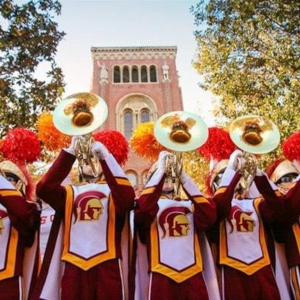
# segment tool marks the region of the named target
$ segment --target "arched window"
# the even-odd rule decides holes
[[[156,119],[156,113],[157,109],[154,101],[146,95],[142,94],[136,94],[132,94],[127,96],[120,100],[117,106],[116,111],[116,129],[120,131],[126,138],[128,141],[131,137],[134,129],[141,123],[153,121]]]
[[[150,82],[157,82],[157,77],[156,66],[152,65],[150,67]]]
[[[139,75],[137,66],[133,66],[132,69],[132,82],[139,82]]]
[[[141,123],[149,122],[150,120],[150,115],[148,110],[147,109],[143,109],[141,112]]]
[[[148,82],[148,78],[147,67],[143,65],[141,68],[141,82]]]
[[[114,75],[113,82],[115,83],[119,83],[121,82],[121,78],[120,74],[121,75],[120,71],[120,67],[119,66],[115,66],[114,68],[114,72],[113,75],[114,73],[113,77]]]
[[[127,140],[129,140],[131,136],[133,127],[133,112],[129,109],[128,109],[124,111],[124,134]]]
[[[126,83],[130,82],[129,71],[129,70],[128,66],[124,66],[123,69],[123,82]]]

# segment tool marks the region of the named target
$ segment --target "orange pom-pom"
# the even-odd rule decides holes
[[[156,139],[154,135],[154,122],[145,122],[147,123],[142,123],[137,126],[133,133],[129,143],[133,151],[139,155],[150,160],[151,161],[156,161],[158,158],[160,152],[167,149],[159,143]]]
[[[40,140],[44,145],[47,150],[52,151],[58,150],[62,148],[66,147],[70,144],[71,140],[71,136],[66,135],[62,133],[54,126],[53,121],[53,117],[51,113],[49,112],[43,112],[39,117],[37,123],[38,136]]]

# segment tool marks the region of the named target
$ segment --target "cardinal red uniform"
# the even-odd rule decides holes
[[[205,263],[202,254],[202,245],[198,235],[215,222],[216,213],[214,204],[209,202],[201,193],[193,181],[189,177],[183,185],[184,190],[190,199],[182,200],[178,198],[168,198],[166,194],[162,194],[162,189],[165,179],[165,172],[158,169],[151,178],[144,190],[137,201],[137,207],[135,211],[135,221],[139,231],[141,241],[146,242],[149,263],[148,267],[150,274],[147,291],[142,290],[143,294],[140,299],[182,299],[209,299],[209,292],[203,276],[203,272]],[[219,294],[217,288],[216,278],[213,267],[208,267],[212,273],[210,283],[215,282],[214,289],[215,294],[213,299],[218,299]]]
[[[33,245],[35,234],[38,229],[39,225],[40,214],[35,204],[27,202],[19,191],[16,190],[7,180],[0,176],[0,263],[0,300],[12,300],[27,299],[32,278],[32,274],[28,273],[28,269],[23,272],[24,264],[24,256],[27,248]],[[31,257],[32,263],[34,263],[35,257]]]
[[[107,299],[125,299],[125,279],[122,272],[121,235],[128,212],[133,205],[134,197],[134,191],[123,171],[110,153],[105,160],[100,160],[102,168],[106,181],[97,182],[76,186],[72,185],[62,186],[61,183],[70,171],[76,157],[63,150],[47,173],[37,186],[37,195],[55,209],[57,214],[62,215],[64,220],[62,254],[60,258],[65,264],[61,282],[56,282],[56,291],[61,290],[61,299],[82,299],[86,300]],[[48,287],[44,285],[42,293],[51,293]],[[50,237],[49,246],[53,242]]]
[[[241,176],[233,170],[227,169],[223,176],[221,184],[214,197],[215,202],[217,203],[219,220],[219,260],[222,282],[221,281],[222,295],[223,299],[269,299],[290,299],[288,291],[283,289],[279,291],[277,279],[275,275],[275,254],[274,241],[269,227],[274,221],[282,219],[284,211],[283,204],[275,197],[261,198],[253,185],[251,185],[249,198],[234,195],[235,189]],[[269,184],[262,184],[263,188]],[[280,296],[284,294],[286,298]]]

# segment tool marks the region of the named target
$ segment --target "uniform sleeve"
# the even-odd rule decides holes
[[[66,198],[66,190],[61,184],[66,177],[69,173],[73,165],[76,158],[75,156],[63,150],[62,150],[57,158],[53,164],[48,171],[38,183],[36,187],[36,193],[39,198],[48,203],[57,211],[63,212],[64,210]]]
[[[286,215],[288,216],[287,220],[289,224],[293,224],[299,220],[300,210],[300,181],[299,179],[293,183],[289,190],[287,194],[283,196],[285,205]]]
[[[12,225],[20,234],[28,239],[27,245],[31,244],[34,233],[38,230],[40,223],[40,212],[39,207],[37,203],[31,202],[27,202],[20,192],[15,189],[4,177],[0,176],[0,203],[6,208],[8,216]]]
[[[216,204],[217,212],[217,217],[218,221],[220,221],[227,217],[230,212],[231,208],[231,202],[234,196],[235,189],[238,182],[241,176],[239,173],[227,168],[224,173],[219,187],[215,193],[212,199]]]
[[[280,193],[274,184],[270,182],[267,176],[263,174],[262,176],[256,176],[254,180],[257,188],[260,194],[262,195],[263,199],[260,204],[259,209],[260,213],[262,217],[265,222],[270,224],[275,222],[278,223],[284,222],[285,216],[284,201]]]
[[[156,170],[150,180],[145,187],[143,191],[137,200],[137,206],[135,209],[135,221],[138,227],[142,227],[145,229],[151,228],[150,227],[157,214],[159,208],[157,203],[161,196],[164,183],[165,177],[166,176],[164,172],[160,170]]]
[[[112,154],[109,154],[104,160],[100,160],[101,165],[105,179],[110,188],[114,201],[116,208],[117,214],[123,215],[131,209],[133,208],[135,193],[133,188],[131,184],[126,175],[121,167],[114,158]]]
[[[188,175],[186,180],[182,186],[185,192],[189,199],[193,202],[194,206],[194,219],[195,225],[198,231],[202,231],[208,228],[213,225],[216,220],[216,207],[215,202],[210,201],[204,197],[195,183]]]

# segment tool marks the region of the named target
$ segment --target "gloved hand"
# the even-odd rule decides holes
[[[79,135],[74,135],[76,136],[73,136],[70,144],[68,148],[64,148],[65,151],[71,154],[75,155],[76,144],[78,140],[83,138],[83,137]]]
[[[240,158],[242,156],[243,152],[241,150],[237,149],[236,149],[230,156],[228,164],[228,168],[233,170],[236,171],[238,166],[239,161],[238,158]]]
[[[167,151],[161,151],[159,155],[158,162],[158,169],[165,171],[166,171],[166,157],[169,156],[175,155]]]
[[[109,152],[105,145],[104,146],[101,142],[95,141],[97,142],[94,142],[91,148],[91,151],[94,156],[95,157],[99,159],[103,160],[108,156]]]

